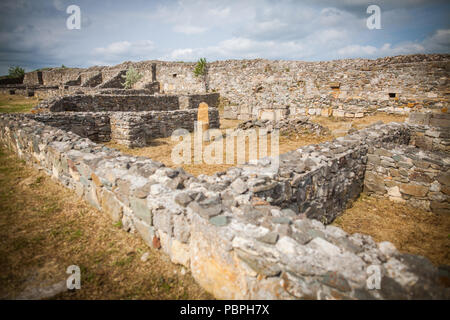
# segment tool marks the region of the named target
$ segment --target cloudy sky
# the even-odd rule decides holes
[[[20,65],[28,71],[43,67],[52,66],[88,67],[94,65],[112,65],[127,61],[135,61],[155,59],[163,60],[194,61],[201,57],[206,57],[208,61],[251,58],[284,59],[314,61],[358,57],[374,58],[391,55],[418,53],[450,53],[450,0],[340,0],[288,0],[284,1],[242,0],[233,1],[199,0],[162,1],[150,0],[80,0],[0,0],[0,74],[5,74],[10,65]],[[368,16],[367,9],[372,3],[381,7],[381,30],[368,30],[366,23]],[[79,6],[81,11],[81,30],[68,30],[65,21],[71,15],[66,12],[67,7],[74,4]]]

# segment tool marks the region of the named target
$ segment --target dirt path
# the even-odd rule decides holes
[[[53,298],[60,299],[208,299],[213,298],[197,285],[188,271],[171,263],[163,253],[148,248],[141,239],[120,229],[119,225],[113,225],[109,218],[80,200],[69,190],[63,187],[41,172],[27,166],[14,155],[4,149],[0,149],[0,297],[6,299],[18,298],[45,297],[39,289],[45,289],[50,292],[49,296],[62,291]],[[81,290],[67,291],[64,285],[67,278],[66,270],[69,265],[78,265],[81,270]],[[148,257],[145,262],[140,259],[146,252]]]

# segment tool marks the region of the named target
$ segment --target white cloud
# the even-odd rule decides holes
[[[237,59],[241,58],[250,59],[265,57],[268,58],[277,58],[283,55],[292,55],[296,57],[303,57],[306,51],[306,47],[302,44],[294,41],[290,41],[279,43],[275,41],[258,41],[246,38],[242,38],[236,37],[219,42],[216,46],[212,46],[201,48],[186,48],[174,50],[162,58],[164,60],[181,60],[192,61],[196,60],[200,57],[207,57],[209,60],[214,59]]]
[[[204,32],[208,29],[206,28],[189,25],[175,25],[173,29],[173,31],[180,33],[182,33],[188,35],[199,34]]]
[[[144,60],[155,54],[156,50],[155,44],[150,40],[144,40],[133,42],[125,41],[115,42],[110,44],[105,47],[101,47],[95,48],[93,52],[94,56],[102,57],[100,58],[104,63],[102,64],[107,64],[112,62],[117,63],[123,62],[123,60],[135,59]]]
[[[342,48],[337,51],[340,56],[346,56],[344,57],[355,56],[363,56],[374,55],[377,51],[378,50],[376,47],[372,46],[351,45],[349,45]]]
[[[425,53],[446,52],[450,52],[450,29],[439,29],[431,36],[426,38],[422,41],[418,42],[406,41],[393,45],[390,43],[385,43],[379,48],[367,45],[366,46],[354,44],[343,47],[337,51],[338,54],[345,57],[364,57],[387,56],[401,55],[417,53]]]

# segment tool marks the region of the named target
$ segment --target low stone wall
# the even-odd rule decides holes
[[[31,72],[25,73],[24,77],[23,84],[30,85],[42,85],[44,84],[43,79],[42,71],[35,71]]]
[[[178,96],[130,95],[120,95],[98,94],[87,95],[83,94],[75,95],[65,96],[49,100],[41,103],[37,108],[44,109],[54,112],[64,112],[68,111],[85,112],[121,111],[160,111],[175,110],[179,109]]]
[[[407,202],[412,205],[433,212],[450,214],[450,153],[432,152],[420,150],[413,146],[400,146],[396,145],[383,148],[369,148],[367,167],[364,182],[364,189],[366,193],[387,197],[391,200],[399,202]]]
[[[260,185],[262,177],[252,186],[249,182],[254,176],[243,175],[247,169],[231,168],[224,173],[196,178],[179,169],[173,170],[147,158],[127,156],[74,134],[48,126],[20,115],[0,115],[0,142],[14,151],[24,160],[39,167],[100,210],[110,215],[114,221],[121,221],[125,230],[140,235],[149,246],[160,248],[167,253],[172,261],[190,268],[193,276],[200,285],[220,299],[379,299],[450,298],[448,289],[444,289],[439,270],[424,258],[398,252],[389,242],[375,243],[371,237],[358,234],[350,235],[335,226],[325,226],[318,221],[309,219],[290,210],[271,205],[245,190]],[[386,125],[366,130],[363,135],[367,141],[373,139],[377,141],[390,140],[389,134],[402,131],[403,125]],[[368,269],[371,265],[379,268],[381,277],[381,290],[369,290],[366,282],[372,274]],[[346,138],[335,143],[343,148],[361,142]],[[311,146],[311,155],[315,156],[314,152],[326,152],[327,145]],[[320,168],[305,168],[305,173],[314,172]],[[247,188],[241,182],[247,177]]]
[[[224,115],[225,119],[238,119],[242,120],[255,119],[263,119],[276,120],[303,115],[344,118],[360,118],[378,112],[382,112],[390,114],[408,114],[419,109],[423,109],[439,111],[443,108],[449,105],[435,99],[424,99],[420,101],[408,99],[395,99],[373,100],[349,98],[336,98],[331,95],[311,98],[301,98],[294,104],[290,106],[281,106],[275,107],[270,105],[265,107],[261,106],[257,107],[243,106],[239,107],[234,105],[225,106]]]
[[[149,86],[149,88],[143,89],[96,89],[97,94],[118,95],[152,95],[158,92],[159,85],[160,84],[156,83],[152,86]]]
[[[362,191],[367,158],[367,152],[369,147],[391,142],[396,143],[407,143],[409,139],[409,130],[406,124],[393,123],[389,125],[375,125],[329,142],[302,147],[296,150],[280,155],[279,169],[274,175],[270,171],[272,164],[270,159],[262,159],[253,165],[248,164],[242,167],[242,177],[251,176],[245,184],[250,196],[256,196],[269,203],[291,209],[296,212],[321,221],[325,223],[331,223]]]
[[[194,132],[195,123],[197,120],[197,110],[179,110],[175,111],[143,112],[136,113],[132,112],[128,113],[111,113],[112,140],[129,147],[142,147],[148,145],[153,138],[168,137],[177,129],[185,129],[190,132]],[[210,128],[220,128],[220,122],[218,108],[210,108],[208,112],[209,114],[209,124]]]
[[[107,112],[99,113],[87,113],[69,112],[67,113],[52,113],[30,114],[26,114],[25,116],[53,127],[59,128],[65,131],[72,132],[82,137],[86,137],[95,142],[107,142],[111,140],[111,131],[110,116]]]
[[[411,124],[415,125],[413,132],[412,130],[411,144],[425,150],[432,151],[440,151],[450,153],[450,114],[446,113],[411,113],[407,121]]]
[[[108,77],[106,81],[102,82],[101,84],[96,87],[101,88],[115,88],[122,89],[124,86],[125,80],[124,78],[126,74],[127,70],[121,70],[117,72],[116,71],[113,75],[109,75],[106,77]],[[105,79],[105,72],[102,72],[102,75],[104,81]]]
[[[56,96],[60,94],[60,89],[56,86],[32,86],[20,84],[15,85],[8,85],[0,86],[0,94],[13,95],[19,95],[29,97],[35,96],[41,99],[48,99]]]
[[[127,112],[61,112],[29,114],[24,115],[24,116],[46,124],[50,126],[69,131],[90,139],[95,142],[107,142],[112,139],[116,142],[131,147],[142,147],[148,145],[153,138],[168,137],[177,129],[185,129],[190,132],[194,131],[195,123],[197,120],[197,110],[176,110],[174,111]],[[220,128],[220,123],[219,113],[217,108],[209,108],[209,121],[210,128]]]
[[[13,85],[22,84],[23,82],[24,77],[14,77],[4,76],[0,76],[0,86],[9,85]]]
[[[217,108],[219,104],[219,97],[220,97],[219,93],[211,93],[209,94],[198,94],[188,95],[189,103],[188,108],[190,109],[194,109],[198,108],[199,104],[203,102],[207,103],[209,107]]]

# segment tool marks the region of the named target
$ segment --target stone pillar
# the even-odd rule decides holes
[[[156,63],[152,63],[151,67],[152,77],[152,82],[156,82],[157,81],[156,78]]]
[[[209,121],[208,104],[204,102],[203,102],[199,104],[197,118],[197,131],[199,131],[204,132],[209,129]],[[205,138],[208,139],[208,137]]]

